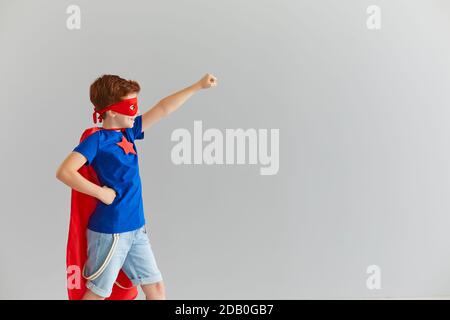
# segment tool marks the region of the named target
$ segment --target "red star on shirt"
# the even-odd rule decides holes
[[[122,135],[122,141],[117,143],[117,145],[118,145],[123,149],[126,154],[131,153],[136,154],[136,153],[133,147],[133,143],[128,142],[124,135],[123,137]]]

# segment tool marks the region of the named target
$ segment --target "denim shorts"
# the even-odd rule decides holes
[[[94,275],[94,279],[88,280],[86,286],[94,293],[105,298],[111,296],[112,288],[121,269],[122,269],[134,285],[141,285],[150,284],[162,281],[162,276],[157,266],[147,234],[145,226],[129,232],[113,234],[101,233],[87,229],[87,234],[88,256],[84,271],[84,276],[88,278]]]

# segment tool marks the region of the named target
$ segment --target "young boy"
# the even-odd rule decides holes
[[[140,285],[147,299],[165,299],[165,290],[161,273],[158,269],[146,232],[137,154],[134,140],[144,139],[144,131],[164,117],[177,109],[198,90],[217,86],[217,80],[212,74],[207,74],[201,79],[192,85],[161,100],[153,107],[142,115],[137,115],[138,109],[137,96],[141,88],[137,82],[124,79],[114,75],[104,75],[96,80],[90,87],[90,99],[94,106],[94,124],[98,119],[104,125],[79,143],[62,163],[56,173],[56,177],[74,190],[99,199],[98,203],[89,219],[87,233],[87,260],[82,275],[88,279],[83,299],[104,299],[110,296],[118,274],[122,270],[135,286]],[[94,167],[100,185],[95,184],[81,175],[78,171],[85,164]]]

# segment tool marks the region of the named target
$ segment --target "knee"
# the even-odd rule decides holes
[[[165,300],[165,287],[163,281],[159,281],[159,282],[152,284],[141,285],[144,292],[147,300]]]
[[[101,296],[100,296],[88,289],[87,289],[85,293],[82,298],[82,300],[103,300],[106,298]]]

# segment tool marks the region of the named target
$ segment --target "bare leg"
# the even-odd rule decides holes
[[[141,287],[146,297],[146,300],[166,300],[165,293],[165,287],[163,281],[162,281],[155,283],[151,284],[141,285]]]
[[[91,290],[87,289],[82,299],[83,300],[104,300],[105,298],[98,295],[92,292]]]

